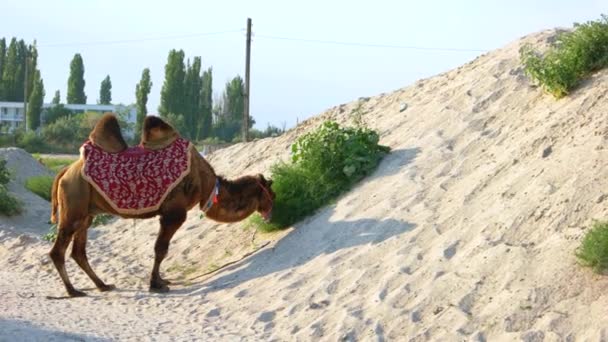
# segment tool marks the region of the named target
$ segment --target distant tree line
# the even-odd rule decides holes
[[[168,54],[158,113],[174,125],[184,137],[194,141],[209,140],[231,142],[240,140],[243,121],[244,97],[244,80],[238,75],[227,82],[222,93],[214,98],[213,85],[213,67],[203,68],[201,56],[186,59],[184,50],[171,50]],[[62,140],[55,136],[62,134],[75,139],[73,135],[68,134],[69,118],[71,112],[62,105],[60,91],[56,90],[51,102],[53,106],[45,111],[45,117],[41,118],[42,109],[45,93],[44,84],[37,66],[38,52],[35,43],[28,45],[22,40],[12,38],[8,44],[3,37],[0,41],[0,101],[23,102],[26,83],[28,99],[26,122],[28,130],[36,131],[43,121],[45,126],[57,124],[59,127],[51,127],[45,130],[45,137],[58,143]],[[76,53],[70,63],[70,71],[67,84],[66,104],[87,104],[84,60],[80,54]],[[144,119],[148,112],[147,102],[153,85],[149,68],[142,70],[141,80],[135,85],[135,107],[137,111],[135,130],[137,139]],[[109,74],[101,81],[97,104],[112,104],[112,82]],[[286,130],[269,125],[266,130],[253,130],[254,119],[249,117],[249,127],[252,137],[256,138],[279,135]]]
[[[36,43],[28,45],[23,40],[19,40],[12,38],[8,44],[6,38],[0,38],[0,101],[19,102],[27,102],[26,124],[28,129],[34,130],[38,128],[40,124],[40,116],[43,100],[45,95],[44,84],[37,66],[38,52],[36,47]],[[27,95],[27,99],[23,98]]]

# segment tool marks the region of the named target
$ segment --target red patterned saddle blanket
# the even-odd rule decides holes
[[[85,160],[82,175],[104,198],[119,214],[142,214],[157,210],[169,193],[190,172],[190,151],[192,144],[185,139],[179,138],[170,145],[160,150],[149,150],[139,146],[131,147],[123,152],[115,153],[110,153],[103,150],[89,141],[85,142],[80,149],[81,156]]]

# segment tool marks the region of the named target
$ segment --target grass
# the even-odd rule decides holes
[[[57,173],[62,169],[72,163],[78,159],[78,157],[71,158],[47,157],[41,157],[40,154],[33,154],[32,156],[39,161],[49,169],[54,172]]]
[[[581,264],[592,268],[596,273],[601,273],[608,268],[608,222],[601,222],[599,221],[594,223],[593,227],[586,233],[579,247],[576,252],[576,256]]]
[[[35,176],[27,179],[25,183],[25,187],[32,192],[36,194],[47,201],[51,201],[51,191],[54,178],[53,176]]]
[[[560,33],[555,44],[542,56],[529,45],[522,47],[520,55],[526,74],[539,83],[544,89],[558,98],[566,96],[580,84],[582,80],[592,73],[608,66],[608,16],[602,15],[600,20],[587,22],[583,24],[575,24],[572,31]]]
[[[279,163],[272,166],[273,191],[276,195],[271,222],[266,222],[257,215],[253,215],[248,222],[259,230],[267,232],[285,228],[312,214],[317,210],[333,201],[374,170],[384,156],[389,152],[389,148],[378,144],[379,136],[375,131],[362,127],[341,127],[335,122],[327,121],[316,130],[301,137],[292,145],[292,159],[290,163]]]

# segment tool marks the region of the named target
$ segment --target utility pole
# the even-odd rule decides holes
[[[25,60],[24,87],[23,111],[23,116],[24,128],[26,132],[28,131],[27,120],[27,111],[28,89],[28,72],[29,56],[26,56]]]
[[[251,18],[247,18],[247,29],[246,52],[246,59],[245,82],[244,107],[243,120],[243,141],[248,142],[249,113],[250,97],[250,63],[251,41],[251,30],[252,22]]]

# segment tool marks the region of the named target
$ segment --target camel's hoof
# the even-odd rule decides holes
[[[79,297],[83,297],[87,296],[87,294],[81,291],[79,291],[74,289],[70,291],[68,291],[69,296],[74,298]]]
[[[159,284],[161,285],[151,285],[149,290],[150,292],[159,293],[166,293],[170,290],[168,286],[164,284]]]
[[[164,279],[160,279],[159,282],[164,285],[171,285],[172,283],[171,281]]]
[[[111,291],[117,288],[116,287],[116,286],[112,284],[103,284],[105,285],[101,286],[98,287],[99,291],[104,292]]]

